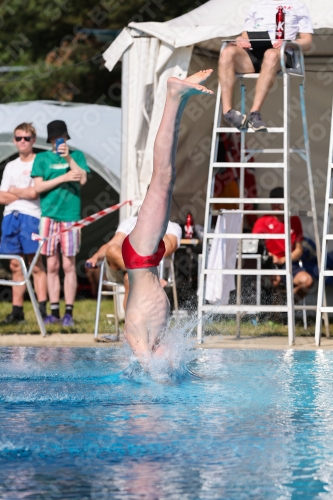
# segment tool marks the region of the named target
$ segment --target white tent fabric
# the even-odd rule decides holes
[[[0,104],[0,163],[17,151],[12,141],[14,127],[23,122],[32,122],[37,132],[36,147],[43,149],[50,149],[50,144],[46,144],[47,132],[46,123],[56,119],[65,120],[71,139],[67,142],[70,148],[81,150],[86,156],[89,166],[95,171],[119,193],[120,189],[120,164],[121,142],[121,108],[100,105],[59,103],[52,101],[33,101],[28,102]]]
[[[198,54],[197,47],[218,51],[224,38],[235,36],[242,31],[246,12],[252,0],[211,0],[196,9],[182,16],[164,23],[131,23],[110,46],[103,55],[110,72],[121,56],[123,63],[122,92],[123,119],[122,132],[123,141],[122,154],[121,199],[144,196],[152,172],[152,148],[164,106],[167,78],[172,75],[184,78],[188,71],[193,72],[199,69],[210,67],[216,70],[218,52]],[[180,207],[178,212],[173,206],[174,219],[182,220],[188,208],[197,213],[196,223],[203,223],[203,218],[214,106],[214,98],[209,101],[199,98],[193,98],[184,115],[177,156],[177,178],[175,197]],[[308,113],[312,155],[315,172],[321,180],[326,173],[330,118],[326,111],[331,109],[332,93],[332,80],[326,71],[331,71],[330,67],[325,67],[327,60],[317,57],[332,55],[333,5],[331,0],[306,0],[316,33],[314,50],[309,59],[313,73],[307,74],[306,102]],[[294,207],[303,210],[309,209],[308,197],[303,192],[307,187],[303,185],[304,175],[296,161],[292,168],[291,192],[298,192]],[[280,89],[273,87],[277,95],[269,96],[263,110],[271,118],[280,116]],[[296,121],[300,114],[297,96],[293,102],[293,119],[291,144],[299,142],[302,131]],[[263,197],[274,184],[265,169],[260,169],[256,179]],[[316,193],[320,211],[324,193],[317,188]],[[124,208],[120,218],[128,216],[128,208]],[[209,85],[217,88],[216,75]],[[274,173],[276,182],[280,182],[278,174]],[[300,198],[300,188],[303,194]],[[255,141],[253,137],[249,141]]]
[[[242,32],[246,13],[253,0],[238,0],[231,2],[227,0],[211,0],[188,13],[164,23],[151,22],[141,23],[130,22],[129,27],[158,39],[174,48],[190,46],[213,38],[234,36]],[[313,25],[315,30],[326,28],[333,29],[333,3],[329,0],[303,0],[309,10]],[[104,55],[108,69],[112,69],[113,60],[115,64],[120,58],[125,49],[133,43],[132,32],[125,28]]]

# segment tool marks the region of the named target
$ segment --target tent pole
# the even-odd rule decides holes
[[[130,78],[130,52],[131,48],[129,48],[123,53],[122,64],[122,85],[121,104],[122,112],[121,135],[122,139],[121,144],[121,176],[120,199],[121,202],[129,198],[128,187],[128,149],[129,141],[128,135],[129,131],[128,127],[129,119],[129,98],[130,84],[129,86]],[[120,209],[119,222],[122,221],[130,215],[129,210],[130,208],[128,204]]]

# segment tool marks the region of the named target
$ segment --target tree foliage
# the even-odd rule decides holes
[[[23,72],[10,72],[3,75],[1,80],[2,92],[2,102],[44,99],[93,103],[97,102],[114,105],[120,105],[120,64],[110,73],[105,69],[101,55],[110,43],[110,37],[114,36],[131,21],[142,22],[152,21],[163,22],[183,14],[208,1],[171,0],[4,0],[0,6],[0,58],[2,66],[27,67]]]

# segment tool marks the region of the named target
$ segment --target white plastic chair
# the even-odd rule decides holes
[[[104,259],[100,268],[100,276],[98,288],[96,310],[96,315],[94,333],[94,338],[97,339],[98,335],[100,315],[100,311],[102,296],[112,296],[114,300],[114,313],[106,315],[109,318],[114,318],[116,334],[119,335],[119,320],[123,319],[122,311],[123,311],[122,303],[124,295],[124,284],[108,280],[106,274],[106,259]],[[175,276],[174,265],[174,255],[162,258],[159,267],[159,275],[160,279],[166,279],[167,283],[166,287],[172,287],[174,304],[174,309],[178,315],[178,299]],[[111,288],[111,290],[103,290],[103,286]]]
[[[0,279],[0,286],[26,286],[33,308],[40,331],[43,337],[47,336],[44,323],[40,312],[39,307],[34,291],[32,284],[30,280],[34,267],[38,259],[43,245],[46,240],[45,238],[39,242],[38,248],[34,257],[28,269],[24,260],[20,255],[8,254],[0,254],[0,260],[16,260],[20,265],[22,273],[24,278],[23,281],[19,282],[11,280]]]

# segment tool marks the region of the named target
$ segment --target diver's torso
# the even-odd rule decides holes
[[[150,334],[152,338],[162,333],[168,322],[170,310],[170,306],[169,301],[163,289],[160,284],[156,266],[155,268],[129,270],[128,272],[130,287],[126,310],[125,325],[126,330],[136,328],[138,334]]]

